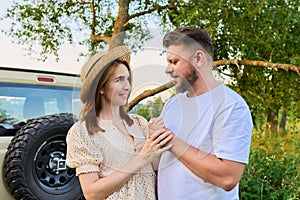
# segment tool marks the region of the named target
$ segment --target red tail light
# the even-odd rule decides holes
[[[48,77],[37,77],[37,80],[40,82],[49,82],[53,83],[55,81],[54,78]]]

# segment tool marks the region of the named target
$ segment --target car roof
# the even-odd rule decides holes
[[[78,74],[63,72],[44,70],[30,69],[11,67],[1,67],[0,65],[0,82],[13,83],[33,84],[38,85],[64,86],[67,87],[81,87],[80,75]]]

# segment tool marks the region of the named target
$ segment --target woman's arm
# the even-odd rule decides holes
[[[162,117],[156,117],[158,118],[153,118],[149,120],[149,122],[147,126],[148,126],[148,134],[151,135],[158,131],[162,130],[164,127],[164,123]],[[157,158],[152,161],[152,166],[155,171],[159,170],[158,169],[159,162],[160,160],[160,156],[157,157]]]
[[[79,178],[82,189],[86,199],[89,200],[96,200],[103,199],[105,198],[125,184],[132,176],[147,164],[146,159],[144,159],[142,155],[137,155],[136,157],[131,160],[124,166],[120,169],[105,177],[99,179],[98,173],[96,172],[92,173],[88,173],[79,175]]]
[[[146,139],[146,142],[142,149],[136,156],[120,169],[105,177],[99,179],[98,173],[88,173],[79,175],[79,178],[82,189],[86,199],[89,200],[97,200],[105,198],[124,185],[131,177],[146,165],[151,162],[155,159],[162,153],[170,149],[173,145],[168,145],[162,148],[161,147],[168,143],[173,137],[170,132],[157,132]]]

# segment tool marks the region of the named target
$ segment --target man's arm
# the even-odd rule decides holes
[[[190,170],[205,181],[216,185],[222,188],[227,191],[232,190],[239,182],[242,176],[244,170],[245,164],[229,160],[217,158],[216,155],[208,154],[194,147],[189,145],[174,135],[171,143],[174,145],[170,151]]]

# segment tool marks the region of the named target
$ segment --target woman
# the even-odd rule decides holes
[[[158,130],[152,134],[147,135],[147,121],[140,116],[127,114],[124,108],[127,104],[129,95],[131,90],[131,75],[129,66],[130,58],[130,52],[128,48],[124,46],[119,46],[105,53],[98,53],[91,57],[83,68],[81,73],[82,89],[80,95],[83,106],[81,113],[82,118],[72,126],[67,136],[67,163],[69,167],[76,168],[76,174],[79,178],[84,195],[87,200],[114,199],[118,200],[125,199],[155,199],[155,175],[152,163],[164,152],[171,148],[171,145],[165,145],[173,138],[169,133],[161,134],[163,130]]]

